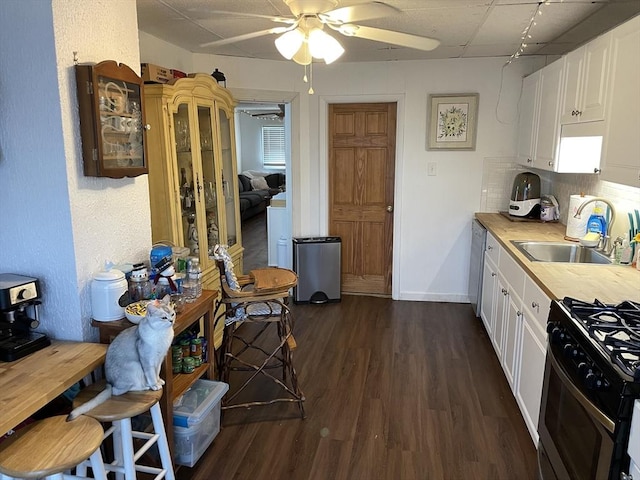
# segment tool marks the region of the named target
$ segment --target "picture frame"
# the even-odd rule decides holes
[[[476,143],[477,115],[479,100],[479,93],[466,93],[462,94],[430,94],[428,97],[427,150],[475,150]]]

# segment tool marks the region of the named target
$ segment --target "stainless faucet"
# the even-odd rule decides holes
[[[607,199],[600,197],[595,197],[586,201],[580,205],[574,216],[575,218],[579,218],[582,211],[587,204],[595,202],[603,202],[608,206],[611,212],[611,216],[610,220],[607,224],[606,232],[604,234],[601,239],[601,245],[597,246],[597,250],[602,251],[605,255],[610,256],[612,255],[615,245],[611,241],[611,237],[610,237],[612,226],[615,221],[616,215],[616,211],[614,205]]]

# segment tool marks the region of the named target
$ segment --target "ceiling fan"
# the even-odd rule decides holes
[[[250,115],[253,117],[261,118],[265,119],[282,120],[285,115],[284,104],[278,104],[278,111],[269,111],[252,114]]]
[[[201,44],[200,47],[216,47],[273,34],[280,35],[275,41],[277,49],[284,57],[302,65],[310,65],[313,58],[322,59],[328,64],[336,60],[345,51],[339,42],[325,31],[325,27],[347,37],[356,37],[409,48],[428,51],[436,48],[440,43],[437,39],[360,25],[353,23],[364,20],[385,17],[401,13],[398,9],[384,3],[376,1],[338,8],[338,0],[283,0],[291,11],[291,17],[282,17],[245,13],[215,11],[209,12],[215,14],[228,14],[263,18],[285,25]]]

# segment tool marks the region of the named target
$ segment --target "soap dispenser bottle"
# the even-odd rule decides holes
[[[598,233],[604,236],[606,232],[606,221],[603,215],[602,207],[596,202],[592,215],[589,218],[587,224],[587,233]]]

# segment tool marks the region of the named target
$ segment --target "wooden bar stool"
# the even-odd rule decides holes
[[[249,276],[235,276],[232,260],[224,247],[216,246],[215,256],[220,273],[221,295],[216,308],[216,322],[224,319],[225,325],[222,344],[219,350],[219,371],[222,381],[231,385],[230,376],[231,371],[245,372],[244,380],[233,386],[223,400],[221,410],[269,405],[280,402],[290,402],[298,405],[301,418],[305,417],[304,405],[305,397],[298,384],[297,374],[293,364],[293,350],[297,347],[293,334],[293,319],[287,304],[290,289],[297,284],[297,275],[291,270],[273,267],[251,271]],[[258,377],[267,378],[281,388],[281,395],[240,401],[241,393],[249,391],[249,384]],[[256,324],[247,336],[237,327],[242,324]],[[269,369],[281,369],[281,377],[270,374]],[[267,341],[268,333],[274,328],[276,335],[270,338],[276,341]]]
[[[116,478],[123,478],[127,480],[135,480],[138,472],[156,475],[155,480],[165,479],[170,480],[175,480],[174,472],[159,402],[162,395],[163,390],[131,392],[122,395],[114,396],[85,414],[100,422],[113,424],[104,433],[104,440],[111,435],[113,441],[114,461],[104,464],[107,472],[116,472]],[[104,380],[89,386],[81,391],[74,400],[72,407],[76,408],[93,398],[105,388]],[[153,433],[133,430],[131,421],[132,417],[143,414],[150,411],[153,427]],[[155,443],[158,447],[162,468],[144,465],[137,463],[144,453]],[[134,450],[133,438],[147,440],[139,449]]]
[[[66,422],[66,415],[47,418],[33,423],[18,431],[0,444],[0,479],[6,480],[15,479],[35,479],[60,480],[94,478],[98,480],[106,480],[106,474],[100,449],[103,439],[103,428],[97,420],[82,416],[70,422]],[[63,474],[88,459],[92,469],[93,477],[84,476]]]

